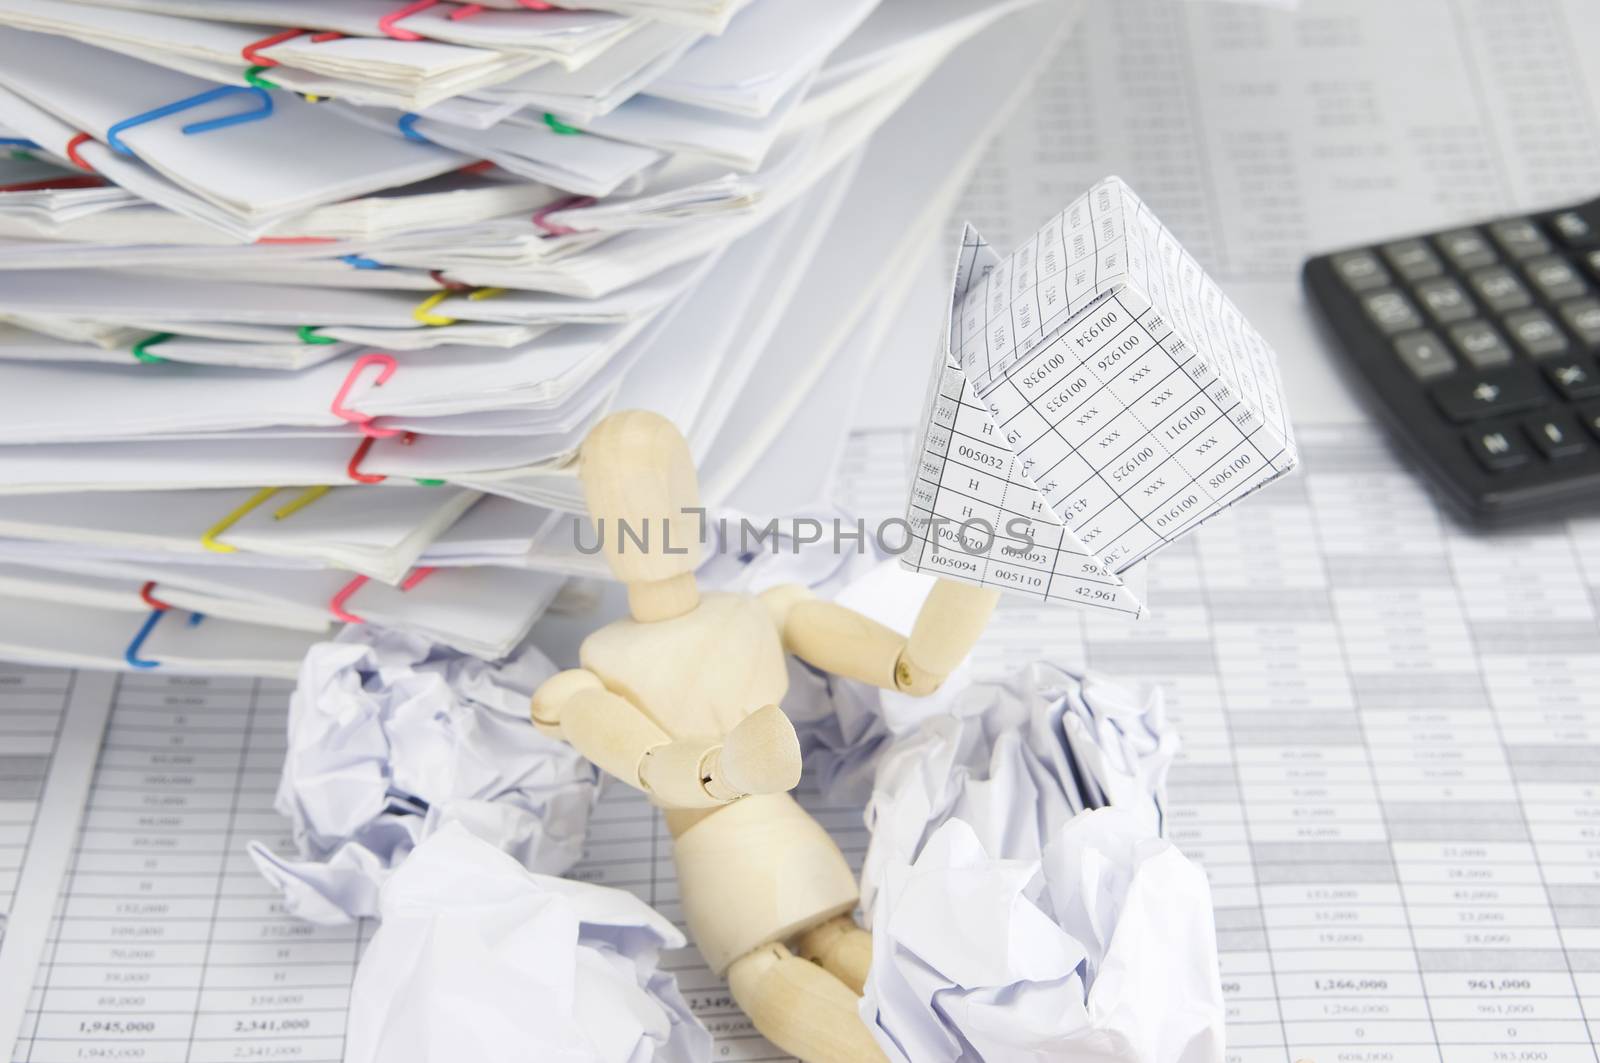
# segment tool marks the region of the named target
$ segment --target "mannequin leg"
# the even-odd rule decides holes
[[[856,924],[851,916],[846,914],[824,922],[801,935],[797,943],[800,956],[819,965],[838,978],[858,994],[862,992],[871,961],[872,951],[872,935]]]
[[[727,973],[732,996],[762,1034],[775,1045],[809,1063],[884,1063],[885,1058],[857,1013],[858,995],[824,968],[792,954],[785,946],[774,944],[758,948],[735,961]]]

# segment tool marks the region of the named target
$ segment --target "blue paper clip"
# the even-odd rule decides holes
[[[420,115],[413,113],[406,113],[397,120],[398,127],[405,137],[416,142],[427,144],[433,143],[415,130],[414,126]]]
[[[138,656],[143,644],[167,610],[163,609],[153,609],[126,648],[124,655],[125,660],[130,666],[141,669],[152,669],[160,666],[160,661],[142,659]]]
[[[147,582],[140,594],[142,599],[153,606],[152,610],[125,650],[124,659],[132,667],[143,669],[151,669],[159,667],[162,662],[140,658],[139,654],[143,645],[161,618],[171,607],[151,596],[150,591],[155,585]],[[205,614],[194,612],[189,615],[187,626],[192,628],[199,625],[205,618]]]
[[[391,268],[379,262],[359,255],[352,254],[340,256],[340,260],[345,262],[355,268],[370,270]]]
[[[18,148],[26,150],[38,150],[42,147],[37,143],[26,138],[12,137],[0,137],[0,146]]]
[[[258,87],[222,86],[137,115],[112,125],[107,131],[105,139],[107,144],[121,154],[131,156],[136,154],[120,140],[119,134],[131,128],[182,112],[215,100],[238,95],[249,95],[260,101],[257,109],[223,117],[198,121],[182,127],[182,134],[190,135],[266,118],[273,113],[274,106],[270,93]]]

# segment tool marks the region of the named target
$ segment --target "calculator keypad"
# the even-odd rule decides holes
[[[1538,483],[1538,493],[1548,494],[1586,477],[1587,490],[1572,489],[1574,498],[1600,512],[1600,202],[1571,209],[1491,221],[1331,255],[1332,274],[1326,282],[1307,268],[1308,288],[1337,325],[1341,340],[1366,348],[1351,359],[1379,386],[1379,398],[1395,415],[1396,431],[1438,457],[1425,468],[1458,488],[1457,494],[1481,511],[1502,511],[1484,500],[1507,484]]]

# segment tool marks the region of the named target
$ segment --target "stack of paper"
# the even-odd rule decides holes
[[[643,405],[673,418],[691,439],[713,507],[775,470],[796,440],[823,467],[846,423],[815,412],[858,381],[988,130],[1065,28],[1077,4],[916,0],[611,0],[580,10],[528,4],[155,0],[0,0],[0,236],[0,655],[56,663],[291,674],[304,648],[338,622],[380,621],[489,658],[508,653],[572,575],[598,571],[574,545],[581,504],[571,459],[586,430],[612,408]]]

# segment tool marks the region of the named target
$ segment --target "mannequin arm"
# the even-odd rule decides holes
[[[557,673],[535,692],[531,705],[532,722],[545,734],[566,740],[608,774],[656,798],[666,808],[700,808],[721,805],[751,794],[782,792],[793,788],[799,781],[802,757],[792,724],[777,706],[765,706],[742,719],[724,738],[673,738],[627,699],[606,689],[595,674],[579,669]]]
[[[804,661],[830,673],[856,679],[881,688],[922,696],[933,693],[968,654],[982,633],[1000,596],[997,590],[938,579],[918,615],[909,638],[846,607],[814,598],[807,589],[796,584],[773,588],[762,595],[781,630],[785,648]]]

